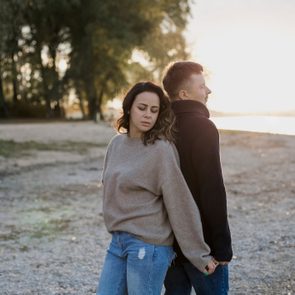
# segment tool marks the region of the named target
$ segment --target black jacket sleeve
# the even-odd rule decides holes
[[[202,218],[202,221],[205,235],[205,239],[210,246],[212,255],[219,261],[230,261],[232,257],[231,236],[227,216],[227,208],[226,193],[223,179],[220,159],[219,142],[219,134],[214,124],[209,121],[206,125],[202,132],[194,141],[192,145],[192,159],[194,170],[196,173],[195,178],[197,182],[198,192],[196,197]]]

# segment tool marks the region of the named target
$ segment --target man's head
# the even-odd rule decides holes
[[[199,64],[194,62],[188,61],[180,61],[171,64],[167,66],[163,79],[163,85],[165,90],[168,94],[171,100],[194,100],[206,104],[208,96],[212,91],[206,86],[205,81],[203,74],[203,67]]]

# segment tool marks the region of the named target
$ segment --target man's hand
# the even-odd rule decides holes
[[[213,258],[213,260],[217,267],[217,265],[228,265],[229,263],[229,261],[217,261],[217,260]]]
[[[205,275],[210,275],[210,274],[214,273],[215,270],[218,265],[225,265],[229,264],[229,261],[217,261],[216,259],[212,258],[212,259],[208,264],[205,269],[206,269]]]

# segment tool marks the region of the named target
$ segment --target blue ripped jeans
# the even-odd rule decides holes
[[[163,246],[155,245],[144,242],[125,232],[116,232],[112,234],[112,239],[106,256],[96,295],[160,295],[167,270],[174,257],[174,252],[172,246]]]

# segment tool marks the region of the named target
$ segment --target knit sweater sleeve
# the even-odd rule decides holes
[[[106,152],[104,158],[103,167],[100,179],[100,181],[103,185],[104,179],[104,173],[106,169],[108,162],[108,161],[111,151],[113,143],[116,139],[118,136],[119,135],[115,135],[110,141],[107,147]]]
[[[192,163],[195,171],[200,171],[196,176],[199,188],[198,201],[199,208],[202,213],[202,219],[204,228],[208,228],[210,230],[211,236],[209,237],[212,254],[218,261],[230,261],[232,257],[231,239],[227,216],[227,206],[226,193],[222,173],[219,148],[219,136],[218,131],[213,123],[211,123],[206,125],[206,132],[203,132],[192,145]]]
[[[160,157],[161,166],[159,178],[162,178],[162,183],[161,188],[164,202],[172,229],[184,255],[189,259],[191,263],[197,267],[200,271],[205,272],[205,268],[211,259],[209,246],[204,241],[202,226],[200,215],[198,208],[188,188],[179,166],[178,155],[175,146],[167,143],[165,150],[161,152]]]

